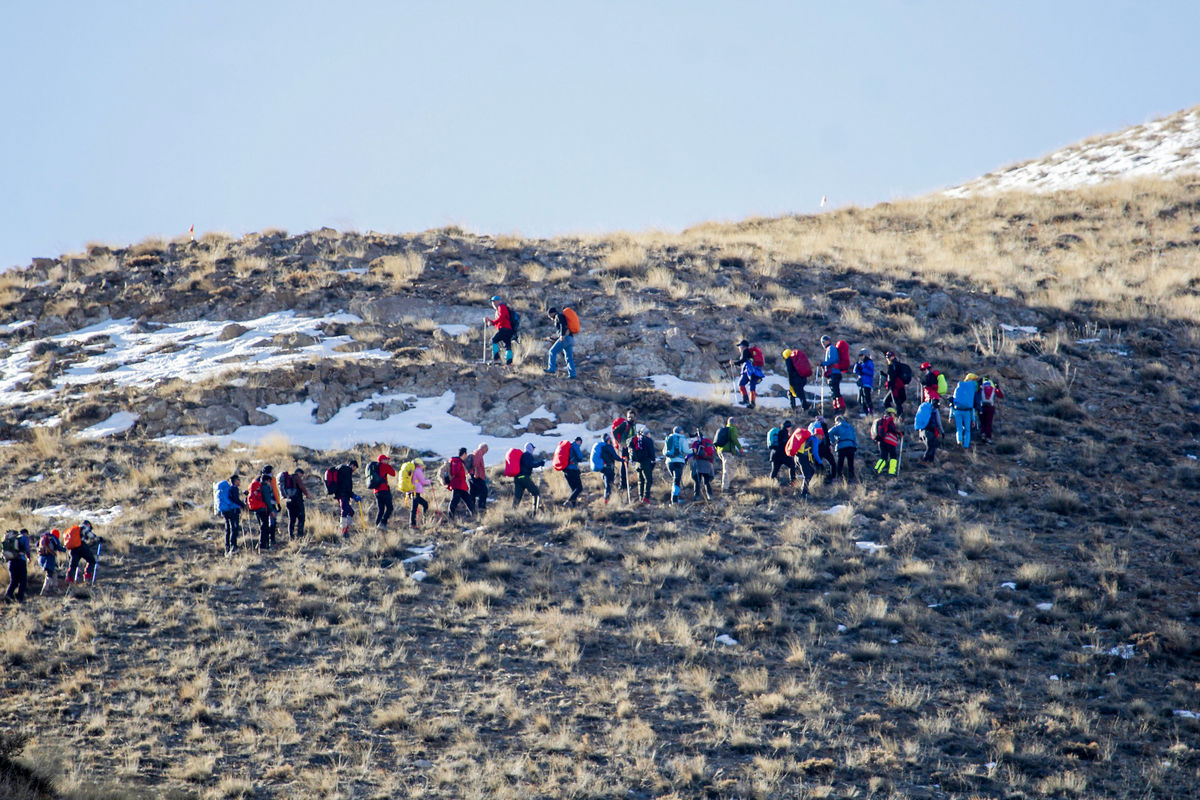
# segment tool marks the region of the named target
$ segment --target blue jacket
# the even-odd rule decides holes
[[[585,459],[578,443],[572,441],[569,453],[567,469],[578,471],[580,470],[580,463]]]
[[[859,387],[874,388],[875,366],[873,361],[869,356],[865,359],[857,362],[853,366],[853,372],[859,376]]]
[[[826,367],[828,372],[840,372],[838,366],[840,362],[840,355],[835,345],[831,345],[826,348],[824,359],[820,365]]]
[[[857,448],[857,435],[854,427],[848,420],[837,424],[829,430],[829,436],[835,446],[836,450],[840,452],[843,448]]]
[[[240,491],[236,488],[227,480],[218,483],[218,510],[222,513],[243,509],[244,505],[239,497]]]

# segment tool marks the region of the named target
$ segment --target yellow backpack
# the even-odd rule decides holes
[[[402,493],[410,493],[415,490],[413,484],[412,479],[415,468],[415,461],[408,461],[402,465],[398,474],[399,484],[398,490]]]

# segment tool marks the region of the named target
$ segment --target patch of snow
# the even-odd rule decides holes
[[[459,336],[467,333],[472,330],[472,326],[463,324],[451,323],[442,323],[438,326],[443,332],[450,336]]]
[[[1186,454],[1187,458],[1191,460],[1198,460],[1198,456],[1194,454]]]
[[[53,416],[40,420],[29,422],[23,422],[21,426],[31,428],[50,428],[59,427],[63,421],[60,415],[54,415]]]
[[[1015,326],[1004,324],[1000,324],[1000,328],[1005,332],[1011,334],[1018,333],[1028,335],[1036,335],[1039,329],[1034,326]]]
[[[851,507],[849,505],[839,504],[831,507],[821,512],[822,514],[833,515],[850,511]]]
[[[874,554],[886,548],[886,545],[882,545],[869,541],[856,541],[855,546],[859,549]]]
[[[1179,709],[1181,710],[1174,710],[1172,715],[1179,717],[1190,719],[1200,719],[1200,712]]]
[[[1118,657],[1124,660],[1128,660],[1134,657],[1135,653],[1134,645],[1130,644],[1122,644],[1106,650],[1102,650],[1094,645],[1084,645],[1081,649],[1088,651],[1096,651],[1109,656]]]
[[[415,570],[411,575],[411,577],[414,581],[419,582],[423,581],[427,577],[427,573],[423,570]]]
[[[534,419],[544,419],[554,421],[557,419],[556,415],[541,405],[537,409],[522,417],[517,422],[516,427],[523,428],[527,428]]]
[[[368,267],[359,267],[357,268],[349,268],[337,270],[337,274],[346,275],[363,275],[368,273]]]
[[[837,626],[837,630],[839,633],[843,633],[847,631],[848,627],[844,624],[838,624]]]
[[[958,491],[957,489],[957,494],[962,497],[968,497],[969,493],[963,490],[959,489]]]
[[[1082,339],[1076,340],[1076,344],[1087,344],[1098,343],[1103,340],[1099,338],[1086,338]]]
[[[1060,681],[1060,677],[1056,674],[1053,674],[1049,676],[1049,680],[1052,681]]]
[[[1049,602],[1044,602],[1036,604],[1036,608],[1041,611],[1048,611],[1053,609],[1053,603]]]
[[[1013,590],[1017,590],[1017,585],[1013,582],[1003,582],[1001,585],[1002,588]]]
[[[78,522],[89,519],[94,525],[110,525],[120,516],[123,510],[121,505],[116,505],[106,509],[84,510],[77,509],[61,504],[35,508],[32,513],[39,516],[72,520]]]
[[[122,433],[132,428],[139,418],[138,414],[126,411],[120,411],[113,414],[109,419],[86,428],[76,434],[76,438],[88,440],[98,439]]]
[[[16,322],[0,325],[0,335],[7,335],[27,327],[34,325],[36,321],[30,320],[24,320]]]
[[[715,638],[715,642],[728,646],[735,646],[738,644],[737,640],[727,634],[720,634]]]
[[[44,473],[40,473],[35,475],[28,478],[28,482],[42,482],[45,478]]]
[[[403,559],[402,564],[413,564],[428,561],[432,559],[432,552],[422,552],[408,558]]]

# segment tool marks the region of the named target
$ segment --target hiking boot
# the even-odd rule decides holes
[[[556,374],[556,370],[546,369],[544,369],[544,373],[550,375]]]
[[[643,498],[642,500],[643,504],[651,504],[651,499],[649,498]]]

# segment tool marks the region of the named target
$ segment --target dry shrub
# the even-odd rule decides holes
[[[424,271],[426,266],[424,257],[418,253],[409,252],[398,255],[390,255],[377,258],[369,264],[368,269],[373,272],[389,277],[396,287],[405,287],[420,277]]]

